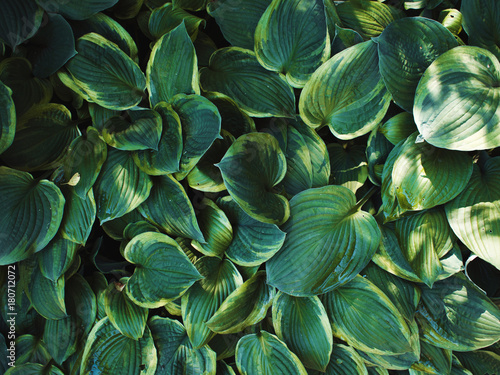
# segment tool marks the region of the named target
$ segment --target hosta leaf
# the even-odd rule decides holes
[[[171,31],[162,36],[154,45],[148,62],[146,74],[147,76],[147,86],[149,94],[149,99],[152,107],[157,105],[161,101],[169,102],[175,95],[180,93],[187,94],[200,94],[198,74],[197,59],[194,47],[183,23]]]
[[[388,90],[397,104],[408,112],[412,112],[416,87],[422,75],[429,65],[441,54],[458,45],[453,34],[438,22],[428,18],[418,17],[411,17],[397,20],[390,24],[375,41],[378,45],[380,73]]]
[[[217,362],[217,374],[224,375],[236,375],[236,373],[233,368],[225,363],[224,361],[220,360],[218,361]]]
[[[216,106],[207,99],[198,95],[192,95],[178,94],[171,99],[172,107],[179,116],[182,127],[182,131],[183,149],[180,161],[179,171],[174,175],[179,181],[186,177],[217,138],[220,138],[221,124],[221,118]]]
[[[332,184],[346,187],[355,193],[358,189],[362,187],[368,177],[368,167],[366,159],[365,150],[365,146],[355,145],[351,146],[347,144],[343,145],[336,143],[328,144],[328,153],[330,158],[331,172],[331,180]]]
[[[351,346],[369,353],[386,355],[395,354],[403,354],[412,350],[411,343],[411,333],[407,323],[401,314],[385,294],[371,282],[360,276],[356,276],[352,281],[324,295],[323,301],[332,325],[334,335],[345,341]]]
[[[145,332],[143,337],[137,340],[132,339],[123,335],[111,324],[110,319],[106,317],[97,322],[90,333],[86,342],[80,369],[80,373],[91,373],[96,372],[102,375],[120,374],[127,375],[151,375],[155,374],[157,363],[156,349],[149,328],[146,327]]]
[[[330,41],[328,37],[325,10],[323,0],[311,0],[307,1],[297,0],[273,0],[261,17],[255,31],[255,51],[258,60],[266,69],[284,74],[290,85],[300,88],[304,86],[311,74],[330,57]]]
[[[366,266],[378,247],[380,240],[380,231],[374,218],[366,212],[360,211],[353,193],[348,188],[337,186],[328,186],[321,188],[310,189],[296,195],[290,202],[291,208],[290,218],[282,228],[287,234],[282,248],[266,265],[269,284],[288,294],[299,296],[307,296],[325,293],[349,281]]]
[[[0,20],[0,41],[1,41],[14,49],[17,46],[29,39],[36,33],[42,23],[43,11],[33,0],[20,0],[15,2],[6,2],[2,4],[2,14]]]
[[[497,1],[489,0],[481,0],[477,1],[469,0],[462,1],[460,10],[463,16],[463,26],[468,35],[468,43],[472,45],[484,48],[490,51],[498,58],[500,58],[500,48],[498,38],[500,35],[500,27],[496,21],[500,15],[500,7]]]
[[[202,32],[199,32],[197,37],[193,44],[195,48],[197,56],[199,68],[209,66],[209,60],[212,54],[217,50],[217,46],[210,36]]]
[[[54,365],[49,365],[45,366],[41,364],[37,363],[24,363],[24,364],[9,368],[9,370],[4,374],[11,375],[38,375],[42,374],[51,375],[62,375],[64,374],[59,368]]]
[[[124,240],[123,232],[126,227],[129,223],[134,223],[143,220],[144,218],[137,209],[136,209],[120,217],[104,223],[102,227],[106,234],[116,241],[120,241]]]
[[[125,285],[121,282],[126,282],[126,279],[121,279],[120,282],[112,282],[107,288],[104,293],[104,305],[107,316],[115,328],[119,330],[121,334],[135,340],[137,340],[144,336],[148,314],[148,309],[142,307],[135,304],[124,291]]]
[[[439,20],[445,28],[446,27],[454,36],[458,36],[462,30],[463,17],[460,11],[456,9],[446,9],[441,11],[439,16]]]
[[[328,125],[334,136],[341,139],[352,139],[370,132],[383,118],[390,103],[390,96],[379,73],[377,46],[372,40],[356,45],[335,55],[318,69],[313,74],[301,93],[299,104],[300,115],[306,124],[314,128]]]
[[[53,183],[46,180],[36,180],[28,173],[19,171],[2,166],[0,170],[0,207],[2,207],[2,216],[0,220],[0,233],[9,235],[0,237],[0,264],[5,265],[24,260],[34,253],[43,249],[56,234],[62,219],[65,200],[59,188]]]
[[[80,274],[76,273],[66,282],[65,289],[65,301],[67,310],[69,315],[77,318],[81,334],[86,337],[95,323],[97,311],[96,295],[94,293],[90,285]]]
[[[425,140],[436,147],[465,151],[493,148],[500,145],[500,131],[496,125],[499,121],[500,115],[500,87],[500,62],[492,53],[479,47],[465,46],[460,46],[444,53],[429,66],[422,77],[417,88],[413,111],[416,124],[420,133]]]
[[[500,157],[486,159],[483,165],[474,164],[471,180],[463,192],[445,206],[448,222],[456,235],[468,248],[481,258],[500,269],[500,243],[498,239],[500,232],[500,182],[499,178],[500,172]]]
[[[131,108],[139,104],[143,97],[146,86],[146,79],[139,67],[132,59],[115,44],[96,33],[89,33],[78,39],[76,46],[78,54],[68,61],[66,67],[77,85],[84,91],[93,102],[106,108],[117,110],[123,110]]]
[[[201,243],[205,243],[204,236],[200,230],[195,215],[194,209],[183,187],[170,175],[159,176],[154,178],[153,187],[149,198],[139,207],[139,211],[145,218],[166,231],[169,235],[176,236],[180,236],[196,240]]]
[[[378,132],[384,135],[386,139],[394,145],[396,145],[410,136],[417,130],[413,118],[412,114],[407,112],[402,112],[392,117],[384,123],[378,127]]]
[[[94,188],[97,206],[97,215],[101,223],[120,217],[133,210],[140,205],[148,198],[153,185],[148,175],[138,168],[134,162],[130,153],[110,148],[106,162],[103,164],[101,172]]]
[[[333,343],[333,338],[330,324],[325,310],[321,302],[317,296],[309,297],[295,297],[279,292],[274,299],[272,307],[272,314],[273,325],[277,335],[299,358],[306,367],[321,371],[325,370],[329,361]]]
[[[43,365],[47,365],[51,358],[43,341],[36,337],[30,334],[25,334],[16,338],[15,342],[16,350],[19,350],[20,354],[21,355],[17,355],[16,361],[16,368],[19,364],[23,364],[33,362],[38,363]]]
[[[53,319],[55,320],[62,319],[68,316],[66,311],[65,298],[65,278],[61,277],[55,282],[44,277],[38,267],[38,263],[35,263],[35,266],[30,276],[27,294],[34,309],[42,316],[47,319]]]
[[[62,319],[56,320],[50,319],[45,321],[45,324],[43,332],[43,340],[47,348],[47,350],[55,361],[60,365],[77,350],[78,340],[77,330],[75,329],[76,323],[76,318],[71,317],[67,317]]]
[[[484,348],[500,340],[500,310],[471,282],[461,273],[459,273],[442,281],[436,282],[432,289],[422,287],[421,305],[416,316],[421,329],[421,336],[423,340],[441,348],[460,351],[469,351]]]
[[[48,80],[36,78],[32,74],[32,68],[31,64],[27,59],[19,57],[11,57],[4,60],[0,63],[0,80],[12,90],[12,97],[18,117],[35,105],[48,103],[52,99],[53,89]]]
[[[133,153],[134,160],[139,167],[149,175],[159,175],[175,173],[179,171],[179,163],[181,158],[182,148],[182,135],[181,124],[179,116],[174,110],[171,105],[164,102],[160,102],[155,107],[155,111],[161,116],[162,126],[162,130],[157,150],[144,150]]]
[[[66,149],[71,143],[80,133],[76,125],[71,122],[71,113],[66,107],[60,104],[51,103],[34,107],[21,118],[18,121],[17,128],[14,140],[11,146],[2,155],[2,159],[10,166],[27,171],[31,171],[51,169],[60,165],[65,154]]]
[[[340,344],[335,344],[329,358],[328,365],[324,371],[325,375],[352,375],[350,374],[368,375],[369,373],[363,359],[352,347]],[[311,375],[318,375],[324,373],[317,371],[308,372]]]
[[[218,166],[221,171],[224,182],[230,195],[247,214],[258,221],[274,224],[282,224],[289,218],[289,204],[286,198],[273,192],[273,187],[283,180],[286,172],[286,159],[276,139],[268,133],[249,133],[238,138],[231,146]]]
[[[306,375],[307,372],[297,356],[280,340],[276,336],[264,331],[258,332],[260,333],[247,335],[239,340],[236,350],[236,364],[240,374],[247,375],[260,373],[264,368],[266,372],[274,374],[293,374]]]
[[[189,338],[194,348],[199,349],[212,339],[215,333],[210,330],[206,324],[219,308],[223,302],[235,289],[243,284],[243,280],[239,272],[230,260],[224,260],[214,257],[201,257],[195,264],[195,266],[204,278],[196,283],[183,295],[181,300],[182,314],[183,321]]]
[[[470,352],[456,352],[455,354],[460,361],[463,366],[468,369],[474,374],[496,374],[500,373],[500,356],[496,353],[490,351],[482,350]]]
[[[233,238],[233,230],[230,221],[224,212],[214,203],[208,199],[203,199],[200,204],[201,207],[201,211],[198,215],[198,220],[201,231],[206,240],[206,244],[201,244],[197,241],[192,241],[191,245],[202,254],[222,258],[224,252],[232,242]]]
[[[45,78],[59,70],[68,60],[76,54],[74,36],[70,25],[63,17],[57,14],[49,14],[47,21],[44,22],[36,34],[29,40],[27,57],[31,62],[33,66],[33,74],[38,77]]]
[[[339,27],[338,25],[335,25],[334,32],[332,35],[335,35],[334,39],[332,40],[331,51],[332,56],[356,44],[364,42],[360,34],[352,29]]]
[[[12,90],[0,81],[0,154],[10,147],[14,139],[15,132],[16,128],[16,115],[14,103],[12,96]]]
[[[200,70],[200,82],[203,90],[219,92],[228,96],[232,99],[249,115],[253,117],[292,117],[295,112],[295,99],[292,88],[276,73],[268,71],[260,65],[255,55],[252,51],[236,47],[229,47],[218,50],[211,56],[209,66]]]
[[[231,197],[222,197],[217,202],[227,216],[232,228],[232,240],[225,252],[225,256],[232,260],[236,264],[244,266],[258,266],[268,260],[280,249],[283,244],[286,234],[273,224],[263,223],[254,219],[245,213],[236,203]]]
[[[267,284],[265,280],[266,276],[264,271],[258,271],[255,275],[238,287],[227,297],[213,316],[206,323],[209,328],[213,331],[220,334],[236,333],[241,331],[247,327],[255,324],[264,319],[275,295],[275,289]]]
[[[125,259],[136,266],[134,273],[127,282],[126,291],[129,297],[137,304],[143,307],[152,308],[163,306],[169,301],[180,297],[191,285],[202,277],[173,239],[163,234],[151,232],[147,232],[134,237],[125,248],[123,255]]]
[[[174,7],[193,11],[199,11],[204,9],[208,0],[173,0],[172,3]]]
[[[144,2],[144,0],[120,0],[113,8],[113,12],[116,18],[120,19],[131,19],[136,17],[141,9]]]
[[[72,263],[79,247],[77,243],[65,239],[58,235],[56,235],[43,250],[38,253],[39,266],[43,276],[55,282],[68,270]]]
[[[61,14],[65,17],[74,20],[82,20],[90,18],[93,15],[99,12],[110,8],[118,2],[118,0],[90,0],[83,2],[69,2],[65,0],[54,0],[52,1],[40,0],[35,1],[48,12],[56,12]]]
[[[344,26],[345,27],[354,29],[365,39],[367,39],[378,36],[389,24],[403,16],[402,12],[384,3],[365,0],[357,0],[355,1],[350,1],[342,2],[336,6],[336,10],[339,17]]]
[[[422,340],[420,344],[421,350],[421,356],[419,361],[412,366],[413,370],[421,371],[425,373],[442,374],[449,374],[451,370],[452,366],[452,354],[451,350],[443,349],[432,345]]]
[[[107,144],[118,149],[126,151],[130,151],[152,149],[158,152],[158,146],[162,133],[162,117],[155,111],[148,109],[139,109],[135,110],[129,110],[127,113],[130,118],[130,122],[118,116],[113,117],[106,122],[102,131],[102,135]]]
[[[375,185],[380,186],[382,182],[382,176],[384,164],[394,145],[388,141],[384,135],[378,131],[380,127],[378,127],[371,132],[367,142],[365,153],[367,158],[368,166],[368,176],[371,182]]]
[[[89,236],[96,217],[96,203],[94,197],[93,191],[90,189],[85,198],[79,197],[73,187],[66,187],[62,189],[66,203],[64,209],[64,213],[59,232],[62,238],[66,239],[84,246]]]
[[[80,180],[74,188],[75,192],[82,198],[85,198],[96,180],[107,157],[107,147],[105,142],[100,138],[97,130],[92,127],[87,127],[86,132],[73,140],[69,147],[63,163],[64,177],[68,181],[76,174],[80,175]]]
[[[271,4],[272,0],[257,0],[250,2],[246,2],[242,4],[241,0],[219,0],[215,1],[210,1],[207,6],[207,12],[214,17],[222,32],[225,39],[231,43],[232,45],[252,50],[254,49],[254,38],[255,30],[260,19],[267,7]]]
[[[166,374],[178,375],[191,374],[198,374],[215,375],[216,371],[216,354],[208,346],[204,346],[199,349],[194,349],[188,338],[187,333],[183,325],[178,321],[167,318],[162,318],[155,315],[148,323],[152,333],[155,345],[158,350],[158,358],[157,375]]]
[[[167,3],[162,6],[153,10],[149,18],[148,26],[150,34],[155,38],[159,38],[168,32],[179,26],[182,23],[184,23],[187,33],[193,40],[197,37],[199,26],[206,23],[204,19],[196,16],[180,8],[176,7],[171,3]]]

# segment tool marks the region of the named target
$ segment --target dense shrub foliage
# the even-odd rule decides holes
[[[407,374],[500,375],[500,3],[496,0],[171,0],[0,0],[0,273],[1,277],[0,372],[8,374],[145,374]]]

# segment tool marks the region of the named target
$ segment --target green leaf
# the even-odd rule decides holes
[[[34,253],[43,249],[56,234],[62,219],[65,200],[59,188],[53,183],[46,180],[36,180],[28,173],[19,171],[2,166],[0,170],[0,207],[2,207],[2,217],[0,221],[0,233],[10,234],[0,237],[0,265],[11,264],[25,259]]]
[[[243,375],[259,373],[265,368],[267,373],[295,374],[306,375],[307,372],[297,356],[280,340],[276,336],[264,331],[258,332],[260,333],[247,335],[239,340],[236,350],[236,364],[239,371]]]
[[[144,336],[148,314],[148,309],[142,307],[135,304],[124,291],[125,284],[121,283],[127,281],[121,278],[120,282],[111,282],[104,293],[104,307],[109,320],[120,333],[134,340],[137,340]]]
[[[378,132],[384,135],[386,139],[394,145],[396,145],[410,136],[417,130],[414,122],[411,113],[406,112],[402,112],[392,117],[378,127]]]
[[[200,94],[197,61],[197,59],[194,47],[188,35],[184,24],[183,23],[164,35],[157,41],[153,47],[147,66],[146,74],[147,78],[147,87],[149,94],[149,98],[152,108],[162,101],[169,102],[175,95],[180,93],[187,94]],[[166,65],[170,69],[165,69]],[[175,70],[176,74],[172,74]]]
[[[15,132],[16,128],[16,113],[14,103],[12,96],[12,90],[0,81],[0,155],[7,149],[10,147],[14,139]]]
[[[388,90],[391,94],[394,101],[402,108],[409,112],[413,111],[415,91],[422,75],[429,65],[441,54],[458,45],[453,34],[438,22],[428,18],[418,17],[407,17],[392,22],[375,41],[378,45],[380,73]]]
[[[11,146],[2,155],[2,159],[10,166],[22,170],[31,171],[52,169],[62,164],[66,149],[76,137],[80,136],[80,132],[75,124],[71,122],[71,113],[66,107],[60,104],[51,103],[34,107],[28,112],[23,115],[18,121],[15,137]]]
[[[43,11],[33,0],[20,0],[19,1],[2,3],[2,14],[0,20],[0,41],[1,41],[14,49],[19,45],[33,36],[37,31],[42,23]]]
[[[421,305],[416,315],[421,331],[422,340],[441,348],[459,351],[470,351],[484,348],[500,340],[500,310],[486,297],[484,293],[480,290],[461,273],[457,274],[446,279],[435,283],[432,289],[422,286],[422,292]]]
[[[116,241],[120,241],[124,240],[123,232],[126,227],[129,223],[134,223],[140,221],[144,219],[137,209],[136,209],[118,218],[103,223],[102,227],[106,234]]]
[[[214,332],[221,334],[237,333],[248,327],[257,323],[264,319],[275,295],[275,289],[267,284],[265,280],[266,276],[265,271],[258,271],[255,275],[234,290],[224,301],[216,312],[206,323],[209,328]]]
[[[254,38],[255,30],[260,19],[267,7],[271,4],[272,0],[255,0],[251,2],[246,2],[243,7],[240,0],[220,0],[216,1],[210,1],[207,6],[207,10],[208,14],[214,17],[221,30],[224,37],[231,45],[253,50],[254,48]]]
[[[131,300],[140,306],[148,308],[156,308],[165,305],[168,301],[175,300],[187,291],[189,287],[202,277],[175,241],[166,235],[152,232],[147,232],[134,237],[125,248],[123,255],[128,262],[137,265],[134,273],[127,282],[126,291]]]
[[[24,363],[24,364],[9,368],[9,370],[4,374],[11,375],[38,375],[42,374],[47,375],[63,375],[64,373],[58,368],[54,365],[50,365],[45,366],[41,364],[37,363]]]
[[[453,231],[462,242],[472,251],[481,258],[500,269],[500,244],[498,238],[500,234],[500,192],[499,185],[500,157],[488,158],[480,167],[477,163],[473,167],[472,177],[463,192],[445,206],[447,219]]]
[[[94,324],[96,319],[97,309],[96,296],[89,284],[80,274],[76,273],[66,282],[65,291],[65,301],[67,310],[69,315],[76,318],[83,337],[87,336]],[[103,282],[107,282],[105,278]]]
[[[149,328],[146,328],[143,337],[137,340],[132,339],[123,335],[111,324],[110,319],[106,317],[97,322],[90,333],[86,342],[80,369],[80,373],[92,373],[96,372],[103,375],[117,374],[130,375],[134,374],[147,375],[154,375],[157,367],[157,352]]]
[[[325,375],[352,375],[350,374],[368,375],[369,373],[363,359],[352,347],[340,344],[335,344],[329,358],[328,365],[324,371]],[[308,372],[311,375],[318,375],[324,373],[317,371]]]
[[[216,202],[226,214],[232,227],[233,236],[231,242],[225,251],[225,256],[232,260],[236,264],[249,267],[254,266],[258,266],[267,261],[280,249],[283,244],[286,234],[279,229],[275,224],[264,223],[254,219],[244,212],[231,197],[223,197]]]
[[[39,268],[37,262],[35,262],[33,271],[30,275],[29,285],[26,292],[33,307],[41,316],[47,319],[59,320],[68,317],[65,302],[65,278],[61,277],[55,282],[44,277]]]
[[[189,338],[194,348],[198,349],[202,347],[214,337],[215,333],[210,330],[206,324],[216,312],[227,297],[237,288],[243,284],[243,280],[240,274],[231,261],[227,259],[223,260],[215,257],[208,257],[206,256],[199,259],[195,264],[195,266],[204,278],[196,283],[183,295],[181,300],[182,314],[182,318]]]
[[[334,136],[340,139],[352,139],[368,133],[375,128],[383,118],[389,106],[391,97],[384,84],[379,72],[377,46],[372,40],[351,47],[335,55],[318,69],[314,73],[303,89],[300,96],[299,107],[301,117],[306,124],[314,128],[328,125]]]
[[[273,325],[277,335],[299,358],[305,367],[321,371],[325,371],[330,359],[330,355],[332,351],[333,339],[331,327],[325,309],[317,296],[309,297],[295,297],[279,292],[274,299],[272,307],[272,317]]]
[[[89,190],[86,197],[82,198],[76,194],[76,190],[72,187],[66,187],[62,189],[66,203],[64,209],[63,218],[60,227],[59,232],[62,238],[69,240],[76,243],[84,245],[89,237],[96,217],[96,203],[94,197],[93,191]]]
[[[209,0],[173,0],[172,3],[175,8],[179,8],[187,10],[195,11],[199,11],[204,10],[208,1]]]
[[[386,355],[397,354],[403,354],[412,350],[410,328],[401,314],[385,294],[371,282],[360,276],[356,276],[352,281],[324,295],[323,302],[331,322],[334,336],[341,338],[354,348],[370,353]]]
[[[56,235],[38,254],[39,266],[43,276],[54,282],[56,282],[70,267],[80,246],[76,243],[63,238],[59,235]]]
[[[215,42],[211,39],[212,38],[203,32],[199,32],[197,37],[193,44],[195,48],[197,56],[198,62],[198,67],[205,67],[209,65],[209,60],[211,56],[217,49]]]
[[[497,126],[500,116],[500,95],[500,62],[492,53],[479,47],[465,46],[460,46],[442,54],[427,68],[418,85],[415,97],[414,108],[414,116],[417,127],[423,138],[429,143],[437,147],[465,151],[493,148],[500,146],[500,131]]]
[[[16,349],[21,354],[17,356],[15,363],[16,363],[15,367],[21,364],[25,364],[31,362],[38,362],[42,366],[47,365],[51,358],[43,341],[33,335],[29,334],[25,334],[16,338],[15,343]]]
[[[355,193],[358,189],[362,187],[368,177],[368,167],[366,159],[365,150],[365,146],[334,143],[327,146],[330,159],[331,171],[331,177],[330,177],[332,184],[346,187]]]
[[[290,218],[281,229],[287,233],[282,249],[266,264],[269,284],[288,294],[296,296],[308,296],[325,293],[350,281],[366,266],[378,247],[380,240],[380,231],[374,218],[368,213],[363,211],[357,206],[354,194],[348,188],[337,186],[326,186],[322,188],[309,189],[296,195],[290,200],[291,211]]]
[[[215,375],[216,367],[216,354],[207,345],[199,349],[194,349],[188,338],[187,333],[184,327],[179,321],[155,316],[147,323],[152,333],[155,345],[158,350],[158,361],[157,374],[170,374],[174,375],[195,374],[200,374]]]
[[[87,127],[86,132],[82,135],[74,139],[69,146],[68,150],[63,162],[64,177],[68,181],[76,174],[80,175],[80,179],[74,188],[77,195],[81,198],[85,199],[96,180],[107,157],[107,147],[105,142],[100,138],[97,130],[92,127]]]
[[[402,12],[384,3],[366,0],[357,0],[353,1],[347,1],[339,3],[336,7],[337,13],[344,27],[351,28],[358,32],[365,40],[380,35],[385,28],[394,21],[404,16]]]
[[[171,3],[167,3],[162,6],[153,10],[149,18],[148,26],[150,34],[155,38],[159,38],[168,32],[169,32],[183,23],[189,35],[192,40],[196,39],[200,25],[205,26],[206,22],[203,18],[200,18],[180,8]]]
[[[170,175],[155,177],[149,198],[139,207],[139,211],[145,218],[161,228],[168,234],[174,236],[179,236],[193,239],[201,243],[205,243],[205,239],[200,229],[196,219],[194,209],[183,187]]]
[[[49,14],[48,17],[35,35],[29,41],[27,55],[33,66],[33,73],[36,77],[45,78],[59,70],[68,60],[76,54],[75,45],[75,41],[71,27],[67,21],[61,16],[57,14]]]
[[[221,161],[217,166],[221,171],[224,182],[230,195],[241,208],[250,216],[259,221],[272,224],[282,224],[289,218],[289,204],[286,198],[273,192],[273,187],[283,180],[286,172],[286,159],[276,139],[268,133],[249,133],[238,138],[231,146]]]
[[[312,0],[305,2],[301,0],[273,0],[261,17],[255,31],[255,51],[258,60],[266,69],[284,74],[288,83],[292,86],[299,88],[303,87],[313,72],[330,57],[330,41],[328,36],[325,11],[323,0]]]
[[[133,153],[133,157],[136,164],[145,172],[150,175],[159,175],[175,173],[179,171],[179,167],[182,151],[182,133],[181,124],[179,116],[174,110],[171,105],[164,102],[159,102],[154,109],[161,117],[162,125],[162,130],[157,150],[141,150]]]
[[[444,374],[449,374],[451,370],[452,366],[452,354],[451,350],[443,349],[432,345],[422,340],[420,344],[421,348],[421,356],[420,360],[416,363],[411,366],[413,370],[421,371],[425,373]]]
[[[380,186],[382,182],[382,177],[384,165],[389,154],[394,147],[393,143],[390,143],[384,135],[378,131],[380,126],[371,132],[368,138],[365,153],[367,158],[369,179],[375,186]]]
[[[139,67],[132,59],[115,44],[96,33],[89,33],[78,39],[76,46],[78,54],[68,61],[66,66],[74,81],[88,96],[95,103],[109,109],[118,110],[125,110],[136,106],[143,98],[146,85],[146,79]]]
[[[337,25],[335,25],[334,31],[333,35],[335,36],[332,42],[331,48],[331,52],[332,56],[346,49],[355,45],[355,44],[362,43],[363,39],[359,33],[351,29],[347,28],[343,28]]]
[[[62,0],[54,0],[50,1],[42,0],[37,0],[35,1],[48,12],[54,12],[59,13],[65,17],[74,20],[84,20],[89,18],[93,15],[97,13],[110,8],[118,2],[118,0],[90,0],[83,2],[78,2]]]
[[[162,133],[162,117],[156,112],[150,109],[136,108],[138,109],[126,111],[131,120],[128,121],[119,116],[112,117],[106,122],[102,131],[102,135],[107,144],[118,149],[126,151],[131,151],[152,149],[157,151]]]
[[[78,339],[77,330],[75,329],[76,319],[72,317],[67,317],[62,319],[56,320],[50,319],[45,321],[45,324],[43,332],[43,339],[48,351],[57,364],[62,365],[71,355],[77,351]]]
[[[470,352],[456,352],[455,354],[460,361],[463,366],[468,369],[474,374],[496,374],[500,373],[500,356],[496,353],[490,351],[482,350]]]
[[[180,161],[180,170],[175,175],[176,179],[181,180],[186,177],[217,138],[221,138],[220,134],[221,128],[221,118],[216,106],[207,99],[198,95],[192,95],[178,94],[171,99],[173,108],[180,118],[182,129],[183,149]]]
[[[131,19],[136,17],[140,11],[145,0],[120,0],[113,8],[113,12],[116,18],[121,19],[119,20]]]
[[[477,1],[465,0],[462,1],[460,10],[463,16],[463,26],[468,36],[468,43],[471,45],[481,47],[486,49],[493,53],[498,58],[500,58],[500,48],[498,38],[500,35],[500,27],[496,21],[500,13],[500,7],[497,1],[489,0],[481,0]]]
[[[200,83],[204,91],[215,91],[227,95],[232,99],[249,115],[253,117],[292,117],[295,113],[295,97],[292,89],[285,81],[281,79],[278,73],[268,71],[259,64],[254,52],[236,47],[221,48],[211,56],[209,66],[200,70]]]

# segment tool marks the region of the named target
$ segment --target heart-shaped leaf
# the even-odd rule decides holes
[[[359,210],[354,194],[348,188],[337,186],[328,186],[321,188],[309,189],[294,196],[290,201],[291,211],[290,218],[282,228],[287,234],[282,249],[266,263],[269,284],[288,294],[296,296],[308,296],[325,293],[349,281],[366,266],[378,247],[380,240],[380,231],[375,220],[369,213]]]
[[[0,154],[10,147],[14,139],[15,132],[16,128],[16,114],[15,109],[14,102],[12,98],[12,90],[0,81]]]

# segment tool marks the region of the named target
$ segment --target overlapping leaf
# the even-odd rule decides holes
[[[37,31],[42,23],[43,13],[43,9],[38,6],[34,1],[28,0],[20,0],[15,2],[5,2],[2,6],[2,13],[0,21],[0,41],[14,48],[33,36]]]
[[[50,1],[42,0],[36,0],[36,2],[48,12],[57,12],[70,19],[75,20],[84,20],[99,12],[110,8],[118,2],[118,0],[90,0],[83,2],[75,2],[73,1],[69,2],[65,0],[54,0]]]
[[[149,31],[154,38],[159,38],[168,32],[179,26],[183,22],[187,31],[187,32],[193,40],[196,39],[200,25],[203,25],[207,22],[202,18],[200,18],[188,12],[181,8],[177,7],[172,3],[167,3],[162,6],[153,10],[150,15],[148,25]]]
[[[0,81],[0,154],[10,147],[14,139],[15,132],[16,126],[16,114],[15,109],[14,102],[12,98],[12,90]]]
[[[368,177],[368,167],[364,150],[364,147],[355,145],[349,147],[349,145],[342,145],[338,143],[333,143],[328,145],[328,153],[330,157],[331,173],[331,179],[333,184],[343,186],[348,188],[355,193],[365,182]]]

